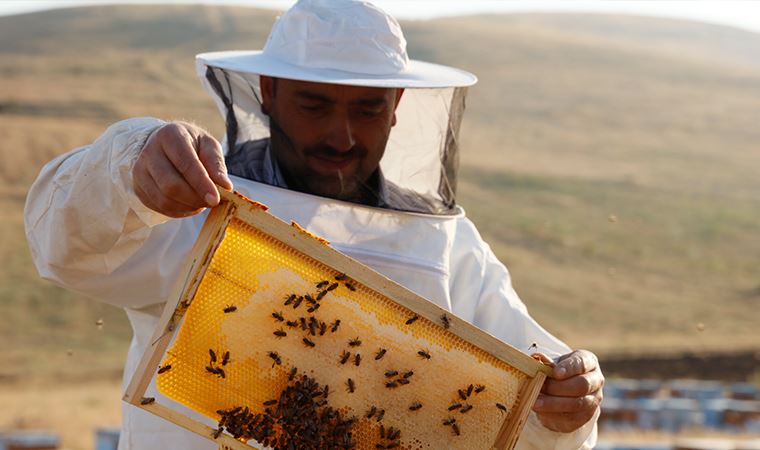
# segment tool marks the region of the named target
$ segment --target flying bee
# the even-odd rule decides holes
[[[501,411],[503,412],[507,412],[507,410],[508,410],[506,406],[500,403],[495,403],[496,407]]]
[[[449,329],[451,325],[450,319],[445,313],[441,316],[441,320],[445,329]]]
[[[349,341],[349,346],[354,347],[360,346],[362,344],[361,340],[357,337]]]
[[[419,317],[418,315],[414,315],[405,322],[406,325],[410,325],[419,319]]]
[[[316,311],[321,305],[318,303],[316,303],[307,309],[307,312],[312,313]]]
[[[237,306],[233,305],[227,305],[223,310],[224,313],[231,313],[236,311],[237,310]]]
[[[384,356],[387,351],[386,349],[382,348],[378,350],[378,351],[375,355],[375,360],[380,360]]]
[[[348,392],[350,393],[354,393],[355,389],[355,385],[354,381],[350,378],[348,378],[347,383]]]
[[[217,359],[217,357],[213,349],[209,349],[210,358],[211,364],[212,364],[216,363]]]
[[[469,404],[465,404],[460,410],[461,413],[466,413],[472,409],[473,407],[473,406]]]
[[[361,361],[361,355],[358,353],[356,353],[354,357],[354,360],[355,366],[359,366]]]
[[[342,273],[340,273],[334,277],[335,280],[340,281],[344,280],[347,278],[346,274]]]
[[[140,399],[140,404],[142,405],[146,405],[151,404],[155,402],[155,398],[153,397],[142,397],[141,401]]]
[[[377,407],[373,405],[367,413],[366,416],[367,419],[372,418],[377,412]]]
[[[453,425],[456,421],[456,419],[452,417],[449,417],[449,418],[443,421],[443,425],[448,426]]]
[[[476,386],[474,390],[475,393],[478,394],[482,392],[486,389],[484,385],[480,385],[480,384]]]
[[[273,364],[272,366],[273,368],[275,364],[277,365],[281,365],[282,362],[280,357],[278,353],[270,351],[269,353],[268,351],[268,356],[273,360]]]
[[[472,393],[474,388],[473,384],[469,384],[466,393],[468,398]]]
[[[398,375],[398,372],[394,370],[390,370],[385,372],[385,376],[389,378]]]
[[[337,288],[338,287],[338,283],[331,283],[326,289],[327,291],[331,291]]]
[[[316,289],[321,289],[329,285],[331,283],[327,280],[325,280],[318,282],[316,285]]]
[[[458,409],[459,409],[463,406],[462,405],[461,403],[454,403],[448,407],[448,411],[452,411]]]
[[[285,320],[281,312],[275,312],[277,311],[273,312],[272,312],[271,316],[276,320],[280,322],[284,321]]]
[[[350,352],[343,351],[342,355],[341,353],[340,364],[345,364],[348,360],[350,358],[351,354]]]
[[[231,352],[227,351],[223,354],[222,360],[221,362],[222,366],[226,366],[229,363],[230,359],[230,353]]]
[[[460,389],[457,391],[459,396],[462,400],[466,400],[467,399],[467,395],[466,394],[463,390]]]
[[[532,342],[531,346],[529,347],[528,352],[532,351],[533,350],[538,350],[538,344],[536,342]]]
[[[287,306],[293,303],[297,297],[296,294],[290,294],[286,299],[284,303],[285,306]]]
[[[281,328],[273,332],[273,333],[277,338],[281,338],[287,336],[287,333]]]
[[[422,404],[418,402],[415,402],[409,406],[409,410],[414,411],[415,411],[419,410],[422,406]]]
[[[419,350],[417,353],[421,358],[429,360],[431,357],[431,356],[427,350]]]
[[[167,364],[158,368],[157,374],[162,374],[168,371],[172,368],[171,364]]]
[[[392,389],[398,387],[398,383],[395,381],[389,381],[385,383],[386,388],[388,388]]]
[[[302,340],[304,344],[308,347],[315,347],[315,343],[309,339],[304,337]]]

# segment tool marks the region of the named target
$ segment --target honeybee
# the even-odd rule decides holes
[[[410,325],[415,322],[415,321],[419,319],[419,317],[418,315],[414,315],[405,322],[406,325]]]
[[[345,364],[348,360],[350,357],[351,353],[349,352],[344,351],[341,355],[340,362],[340,364]]]
[[[211,364],[212,364],[216,363],[217,359],[215,352],[214,353],[213,349],[209,349],[210,358]]]
[[[278,338],[281,338],[287,336],[287,332],[286,332],[281,328],[277,330],[272,333]]]
[[[413,404],[409,406],[409,408],[411,411],[415,411],[419,410],[422,406],[422,404],[418,402],[414,402]]]
[[[460,389],[457,391],[459,396],[462,400],[466,400],[467,399],[467,395],[466,394],[463,390]]]
[[[355,389],[355,385],[354,381],[350,378],[348,378],[347,383],[348,392],[350,393],[354,393]]]
[[[233,305],[227,305],[223,310],[224,313],[231,313],[236,311],[237,310],[237,306]]]
[[[280,357],[278,353],[271,351],[269,353],[268,351],[268,356],[273,360],[273,364],[272,366],[273,368],[275,364],[277,365],[281,365],[282,362]]]
[[[331,332],[335,333],[340,325],[341,321],[340,319],[336,319],[331,326]]]
[[[285,298],[287,299],[285,300],[284,305],[287,306],[293,303],[293,302],[296,298],[297,297],[296,294],[291,294]]]
[[[420,350],[416,353],[418,353],[418,355],[424,359],[428,359],[428,361],[431,357],[431,356],[427,350]]]
[[[282,312],[278,312],[274,311],[276,312],[272,312],[271,316],[276,320],[280,322],[284,321],[285,320],[282,314]]]
[[[352,284],[347,282],[344,284],[346,288],[353,292],[356,291],[356,287]]]
[[[441,316],[441,320],[445,329],[449,329],[451,324],[450,319],[445,313]]]
[[[151,404],[155,402],[155,398],[153,397],[142,397],[141,401],[140,399],[140,404],[142,405],[146,405]]]
[[[361,361],[361,356],[358,352],[356,355],[355,353],[354,360],[355,366],[359,366]]]
[[[390,370],[385,372],[385,376],[391,378],[389,377],[393,377],[399,374],[398,373],[398,372],[394,370]]]
[[[406,385],[410,383],[410,382],[408,379],[404,378],[399,378],[396,382],[401,385]]]
[[[270,400],[268,400],[264,402],[263,403],[264,406],[270,406],[274,405],[278,403],[278,400],[274,399]]]
[[[457,436],[460,436],[460,431],[459,426],[455,423],[451,425],[454,432]]]
[[[473,407],[473,406],[469,404],[465,404],[460,410],[461,413],[466,413],[472,409]]]
[[[484,385],[477,385],[474,390],[475,393],[478,394],[482,392],[486,389]]]
[[[212,434],[213,439],[217,439],[221,434],[223,432],[223,428],[221,427],[220,427],[216,429]]]
[[[410,378],[414,373],[411,369],[410,371],[408,371],[403,374],[403,378],[406,379]]]
[[[162,374],[168,371],[172,368],[171,364],[167,364],[158,368],[157,374]]]
[[[461,403],[454,403],[448,407],[448,411],[452,411],[458,409],[459,409],[463,406],[462,405]]]
[[[367,413],[366,416],[367,419],[372,418],[377,412],[377,407],[373,405]]]
[[[328,291],[331,291],[337,288],[338,287],[338,283],[333,283],[325,289]]]
[[[228,351],[226,351],[223,356],[221,364],[223,365],[221,366],[225,366],[229,363],[230,359],[230,352]]]
[[[386,388],[388,388],[392,389],[398,387],[398,383],[395,381],[389,381],[385,383]]]
[[[507,412],[507,410],[508,410],[506,406],[500,403],[495,403],[496,407],[501,411],[503,412]]]
[[[327,280],[323,280],[316,284],[316,287],[317,289],[321,289],[329,285],[331,283]]]
[[[308,347],[315,347],[315,343],[309,339],[304,337],[302,340],[304,344]]]
[[[340,273],[334,277],[335,280],[340,281],[344,280],[347,278],[346,274],[342,273]]]
[[[449,418],[443,421],[443,425],[448,426],[453,425],[456,421],[456,419],[452,417],[449,417]]]
[[[316,299],[318,301],[322,300],[327,293],[329,291],[324,290],[322,291],[320,291],[317,296]]]
[[[387,351],[386,349],[382,348],[378,350],[378,351],[375,355],[375,360],[380,360],[384,356]]]
[[[354,347],[360,346],[362,344],[361,340],[357,337],[349,341],[349,346]]]
[[[471,385],[468,385],[467,392],[466,391],[467,397],[471,396],[472,393],[474,388],[473,384],[469,384]]]

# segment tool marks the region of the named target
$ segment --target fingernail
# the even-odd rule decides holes
[[[214,195],[210,193],[207,193],[204,198],[205,202],[210,206],[215,206],[216,204],[216,199]]]

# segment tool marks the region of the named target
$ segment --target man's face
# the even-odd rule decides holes
[[[366,187],[370,177],[376,170],[383,155],[390,131],[395,122],[395,110],[403,90],[348,86],[262,77],[261,84],[264,110],[270,117],[271,142],[273,151],[290,187],[297,190],[331,198],[353,201],[362,201],[362,186]]]

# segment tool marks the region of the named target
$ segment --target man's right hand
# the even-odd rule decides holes
[[[206,131],[195,125],[183,122],[172,122],[161,127],[149,137],[133,169],[133,185],[135,193],[145,206],[169,217],[184,217],[200,213],[204,208],[216,206],[220,200],[215,183],[226,189],[232,189],[232,184],[228,176],[220,143]]]

